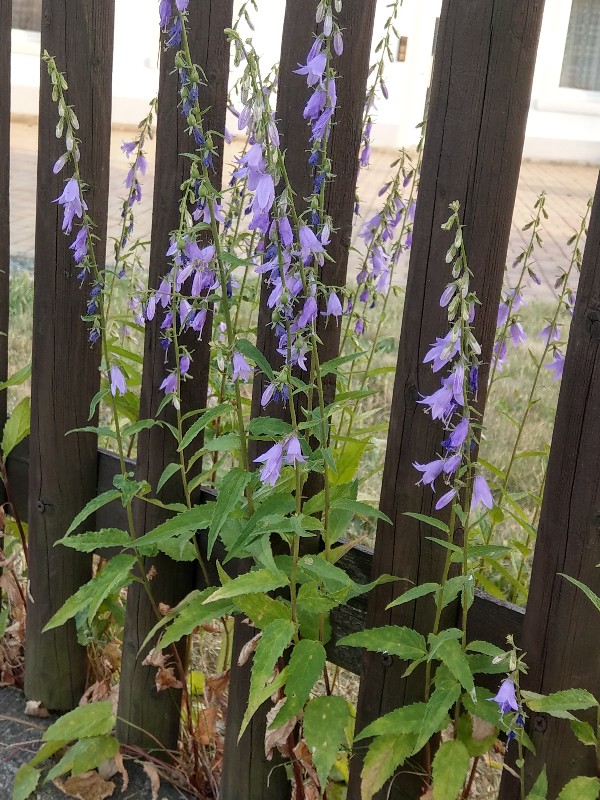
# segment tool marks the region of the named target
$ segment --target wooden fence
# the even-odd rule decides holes
[[[416,403],[419,394],[433,390],[434,378],[421,362],[428,344],[445,329],[438,299],[448,279],[443,267],[448,238],[440,230],[450,200],[460,200],[475,289],[483,303],[475,325],[484,364],[490,361],[543,7],[543,0],[445,0],[438,33],[429,117],[399,351],[381,506],[395,524],[379,528],[374,554],[355,547],[341,563],[361,583],[388,571],[421,582],[440,579],[440,557],[421,524],[402,515],[407,510],[430,513],[432,494],[416,486],[411,463],[434,455],[437,436]],[[65,436],[65,432],[86,424],[90,399],[98,389],[98,353],[89,347],[81,319],[86,303],[53,200],[61,192],[62,179],[51,171],[61,151],[54,134],[55,110],[42,75],[38,166],[31,436],[9,457],[8,470],[16,505],[29,524],[30,582],[26,651],[26,694],[54,710],[75,706],[84,689],[86,657],[71,625],[42,634],[46,621],[91,574],[91,558],[54,545],[89,498],[111,487],[119,466],[112,455],[98,450],[90,434]],[[468,636],[503,644],[509,632],[528,653],[527,689],[547,692],[574,685],[600,693],[598,638],[589,635],[587,600],[556,574],[563,571],[599,590],[599,545],[600,359],[596,315],[600,309],[600,201],[594,207],[564,373],[527,611],[478,593],[468,621]],[[68,74],[69,98],[81,120],[82,172],[90,186],[88,201],[102,243],[106,237],[114,0],[43,0],[42,44]],[[334,285],[345,284],[358,151],[375,0],[345,0],[341,20],[347,46],[339,64],[341,109],[331,142],[334,181],[326,199],[337,230],[331,245],[336,264],[322,278]],[[419,601],[386,611],[392,590],[384,585],[364,601],[356,600],[332,613],[333,639],[328,648],[329,660],[362,675],[357,722],[359,730],[379,714],[419,698],[421,682],[401,678],[404,666],[395,659],[335,646],[336,640],[367,625],[404,624],[426,633],[432,626],[427,604]],[[142,667],[138,648],[154,621],[144,593],[132,587],[128,599],[121,682],[119,738],[145,747],[156,738],[171,748],[177,740],[179,716],[169,692],[156,693],[151,668]],[[164,245],[177,222],[177,203],[188,142],[177,107],[177,87],[169,51],[162,57],[149,285],[167,270]],[[251,800],[286,797],[285,770],[274,770],[264,757],[264,721],[258,715],[237,746],[237,733],[248,689],[248,666],[232,669],[221,800]],[[307,129],[298,112],[306,101],[305,85],[291,70],[303,61],[314,31],[315,0],[288,0],[283,34],[278,112],[289,172],[300,197],[309,194],[305,169]],[[229,56],[223,31],[231,22],[233,0],[190,0],[191,54],[208,76],[209,128],[224,126]],[[574,774],[595,774],[594,752],[563,736],[565,724],[539,714],[527,722],[538,753],[525,762],[529,785],[543,762],[548,764],[551,797]],[[7,330],[9,239],[8,166],[11,2],[0,2],[0,328]],[[140,415],[155,414],[164,366],[157,320],[147,325]],[[156,426],[139,436],[136,476],[154,483],[172,457],[173,441]],[[154,594],[170,606],[201,582],[191,567],[160,559]],[[209,351],[207,343],[195,363],[194,393],[182,399],[187,408],[206,405]],[[402,774],[380,796],[414,800],[421,791],[413,776]],[[96,527],[120,527],[123,508],[109,505],[96,514]],[[137,508],[137,528],[141,534],[163,521],[154,507]],[[326,359],[337,353],[339,341],[335,325],[320,330]],[[359,800],[360,752],[352,758],[349,798]],[[259,325],[258,345],[269,358],[274,348],[266,325]],[[508,775],[501,786],[502,800],[518,797],[518,783]],[[7,372],[6,337],[0,337],[0,380]],[[259,414],[260,380],[255,381],[253,412]],[[481,374],[479,408],[484,409],[486,374]],[[177,486],[171,482],[162,499],[177,499]],[[262,294],[259,320],[267,319],[266,294]],[[245,634],[237,627],[235,650],[242,646]]]

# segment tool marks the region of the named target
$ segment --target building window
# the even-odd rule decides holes
[[[12,19],[12,27],[19,29],[31,31],[41,31],[41,14],[42,0],[13,0]]]
[[[573,0],[561,73],[560,86],[591,91],[600,91],[600,3],[596,0]]]

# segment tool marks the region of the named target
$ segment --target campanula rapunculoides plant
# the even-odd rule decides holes
[[[121,549],[49,622],[50,628],[74,617],[88,629],[101,608],[135,580],[142,580],[154,607],[159,643],[144,664],[156,672],[156,687],[179,686],[183,692],[182,714],[193,749],[195,776],[200,768],[214,796],[218,790],[211,768],[215,742],[199,743],[195,735],[199,712],[192,707],[193,685],[174,644],[212,621],[239,612],[260,631],[240,658],[252,661],[250,691],[240,733],[269,698],[274,698],[267,719],[267,751],[278,748],[288,763],[295,795],[331,793],[331,774],[340,752],[352,747],[352,709],[331,678],[324,649],[332,633],[328,613],[376,585],[359,585],[337,564],[350,545],[342,540],[353,520],[386,517],[360,498],[356,471],[370,440],[368,425],[355,436],[361,401],[368,395],[373,362],[398,263],[411,244],[422,144],[414,166],[405,152],[381,192],[381,208],[361,225],[364,252],[353,288],[325,284],[334,222],[327,214],[326,192],[333,179],[329,140],[338,112],[338,65],[346,33],[339,24],[340,0],[315,2],[315,34],[295,72],[306,81],[306,97],[301,114],[309,130],[310,194],[300,203],[288,175],[273,103],[276,75],[262,76],[252,44],[241,36],[239,22],[226,32],[242,72],[231,99],[241,143],[228,185],[222,188],[215,176],[216,155],[231,133],[207,129],[204,96],[206,76],[190,55],[188,0],[159,0],[160,22],[179,82],[179,107],[189,133],[188,174],[182,186],[178,225],[167,241],[153,244],[164,249],[168,265],[157,287],[140,287],[142,243],[134,238],[133,213],[140,198],[155,104],[134,139],[122,145],[129,162],[121,228],[114,241],[114,266],[100,270],[95,255],[94,225],[86,204],[85,177],[79,173],[78,119],[66,99],[67,84],[51,56],[47,58],[65,151],[55,169],[68,170],[63,192],[56,198],[88,301],[90,344],[102,348],[102,387],[91,408],[103,401],[110,410],[110,425],[88,430],[113,441],[122,467],[112,489],[90,503],[74,520],[61,544],[87,552],[106,546]],[[471,457],[482,429],[475,408],[481,352],[471,329],[478,304],[472,292],[457,203],[448,222],[450,277],[439,304],[448,310],[448,328],[425,356],[441,386],[419,403],[444,430],[435,459],[415,465],[415,479],[432,489],[437,510],[449,509],[449,523],[418,517],[433,527],[448,557],[439,583],[413,587],[392,605],[420,598],[435,604],[435,622],[427,637],[407,628],[368,631],[345,640],[397,655],[423,674],[423,702],[393,712],[360,732],[359,740],[373,736],[365,761],[362,796],[370,798],[403,763],[422,770],[424,787],[446,785],[446,797],[468,797],[477,763],[502,731],[521,748],[529,746],[523,725],[528,697],[518,688],[522,662],[511,642],[506,652],[485,642],[468,642],[465,627],[476,583],[472,567],[483,551],[469,536],[492,519],[504,491]],[[159,324],[165,359],[162,407],[173,407],[175,423],[164,427],[174,437],[178,458],[167,466],[156,487],[134,480],[125,460],[139,430],[163,422],[136,419],[132,390],[140,382],[126,348],[147,323]],[[153,594],[152,575],[136,568],[159,551],[178,559],[199,562],[207,587],[191,593],[175,608],[165,608]],[[116,753],[111,708],[99,704],[77,714],[77,747],[109,758]],[[212,344],[208,406],[185,414],[180,400],[196,354],[182,339],[184,333]],[[394,2],[367,101],[360,164],[368,164],[375,92],[387,93],[382,71],[399,5]],[[254,343],[259,284],[266,286],[277,355],[270,364]],[[127,509],[128,528],[72,534],[99,507],[116,499]],[[150,532],[135,531],[132,501],[160,504],[174,516]],[[322,364],[317,321],[340,326],[344,351],[341,357]],[[516,343],[521,340],[518,290],[504,299],[506,330]],[[220,547],[219,586],[211,586],[196,535],[205,530],[208,557]],[[264,379],[261,418],[249,419],[250,385],[259,371]],[[156,494],[176,474],[182,482],[181,503],[164,506]],[[460,597],[462,628],[442,629],[442,609]],[[479,673],[507,673],[495,696],[475,685]],[[200,484],[216,489],[216,501],[198,507],[192,497]],[[334,373],[341,393],[336,400],[326,399],[322,377]],[[128,320],[113,312],[121,285],[128,289]],[[48,737],[47,755],[69,744],[58,726]],[[453,732],[434,755],[430,740],[453,720]],[[31,785],[40,778],[35,763],[20,774]],[[232,561],[248,559],[252,569],[238,576]],[[92,738],[84,731],[93,717],[103,731]],[[308,478],[317,473],[320,490],[308,497]],[[247,11],[252,2],[243,4],[240,16],[252,28]],[[60,769],[73,769],[72,749]],[[426,761],[412,761],[425,748]],[[364,334],[376,331],[370,345]],[[557,335],[550,319],[549,338]]]

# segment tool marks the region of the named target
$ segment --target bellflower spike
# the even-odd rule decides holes
[[[120,368],[116,366],[112,366],[110,369],[110,389],[112,396],[116,398],[117,392],[122,395],[126,394],[127,390],[125,378]]]
[[[507,678],[502,683],[496,696],[492,700],[497,703],[502,714],[511,711],[518,711],[519,708],[516,696],[515,685],[511,679]]]
[[[492,495],[486,480],[483,476],[475,476],[473,483],[473,493],[471,506],[471,510],[475,509],[480,505],[482,505],[489,509],[493,507],[494,503]]]
[[[272,486],[276,484],[283,465],[283,443],[276,443],[265,453],[261,456],[257,457],[254,462],[263,464],[260,475],[260,478],[263,483],[267,483]]]

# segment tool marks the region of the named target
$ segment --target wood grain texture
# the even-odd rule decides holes
[[[80,288],[69,245],[73,238],[62,234],[62,209],[52,202],[62,191],[65,174],[53,175],[52,166],[64,150],[64,143],[55,138],[57,114],[45,65],[41,64],[40,105],[33,322],[33,360],[29,502],[30,592],[27,628],[25,690],[28,697],[42,702],[48,709],[65,710],[77,704],[83,690],[86,671],[86,650],[78,645],[73,622],[47,633],[40,632],[48,620],[91,574],[91,557],[52,546],[96,491],[97,443],[91,434],[65,434],[88,423],[89,404],[99,385],[100,347],[89,348],[87,326],[80,320],[86,309],[87,288]],[[81,124],[81,173],[89,188],[86,197],[99,239],[96,250],[101,269],[106,233],[109,163],[114,0],[99,4],[91,0],[44,0],[41,46],[55,56],[60,70],[65,71],[69,85],[68,102],[75,107]]]
[[[153,641],[140,653],[141,644],[156,621],[155,612],[144,588],[136,583],[129,589],[123,649],[122,685],[128,688],[119,697],[119,714],[123,719],[117,730],[120,741],[147,749],[156,748],[156,739],[168,749],[176,748],[180,719],[180,692],[156,692],[155,669],[141,665]],[[156,158],[149,280],[149,286],[154,289],[170,268],[165,254],[169,244],[169,234],[179,226],[180,185],[189,175],[189,160],[180,154],[194,148],[179,109],[178,74],[173,72],[175,49],[169,49],[161,54]],[[225,119],[229,50],[223,30],[231,25],[233,0],[213,0],[203,3],[191,3],[189,9],[190,48],[193,60],[204,69],[208,81],[200,96],[201,106],[210,109],[205,116],[206,130],[224,131]],[[157,314],[146,330],[140,412],[140,418],[153,418],[164,395],[160,385],[172,364],[166,363],[160,341],[161,315]],[[155,487],[166,465],[179,460],[176,441],[166,427],[155,427],[139,434],[136,476]],[[182,384],[182,413],[206,406],[210,352],[210,318],[202,342],[193,331],[187,331],[179,339],[192,355],[191,379]],[[157,574],[151,583],[154,601],[173,606],[196,586],[195,564],[174,562],[165,556],[146,561],[146,568],[155,567]],[[155,506],[139,503],[134,508],[136,535],[142,535],[165,520],[165,512]],[[182,485],[173,477],[159,495],[167,503],[184,501]],[[158,417],[176,425],[175,411],[171,405]],[[221,158],[215,158],[216,184],[220,184],[222,167]],[[185,645],[183,641],[180,651],[185,662]]]
[[[494,0],[483,4],[475,0],[444,0],[435,58],[428,124],[401,334],[380,507],[393,521],[393,527],[380,523],[377,533],[373,576],[389,572],[417,584],[441,579],[444,550],[426,539],[431,530],[404,515],[406,511],[431,514],[435,500],[429,487],[419,487],[412,463],[430,461],[443,438],[441,426],[432,423],[417,403],[419,395],[429,394],[439,386],[439,377],[421,363],[431,343],[447,331],[446,313],[439,305],[439,298],[451,275],[444,256],[452,240],[439,226],[449,217],[448,203],[459,200],[465,241],[475,291],[482,302],[475,319],[475,333],[482,346],[482,362],[489,365],[515,197],[543,5],[542,0]],[[423,698],[423,674],[417,670],[407,679],[402,679],[403,664],[384,667],[379,656],[367,653],[364,662],[357,721],[357,731],[384,712]],[[391,583],[374,590],[369,601],[368,626],[405,625],[427,634],[434,623],[431,603],[420,601],[385,611],[397,591]],[[423,787],[418,777],[403,775],[394,780],[391,797],[413,800]],[[356,753],[352,761],[349,799],[360,798],[360,753]],[[487,367],[480,371],[479,408],[484,409]],[[386,786],[379,796],[388,797]]]
[[[11,82],[11,24],[12,0],[5,0],[0,5],[0,86],[5,87],[0,93],[0,381],[6,380],[8,369],[9,282],[10,250],[10,207],[9,188],[10,166],[10,93],[9,89]],[[6,418],[6,403],[7,391],[0,392],[0,429]]]
[[[558,573],[563,573],[581,581],[600,596],[600,483],[600,325],[595,320],[600,318],[600,184],[599,180],[592,211],[573,320],[571,326],[553,436],[522,638],[516,642],[526,650],[529,673],[521,682],[525,689],[545,694],[569,688],[583,688],[600,697],[600,650],[598,632],[598,614],[583,593]],[[593,748],[579,744],[571,732],[568,722],[540,714],[530,714],[527,728],[536,749],[536,755],[528,754],[526,760],[526,781],[528,790],[546,764],[549,785],[548,796],[555,798],[568,780],[579,775],[597,776],[597,766]],[[501,799],[519,798],[518,781],[507,776],[502,782]],[[595,710],[591,715],[577,714],[595,725]]]
[[[345,286],[350,242],[362,119],[376,0],[347,0],[339,17],[340,27],[346,32],[344,53],[333,62],[341,78],[337,83],[338,104],[328,150],[336,179],[327,186],[325,211],[332,216],[334,232],[328,251],[333,259],[320,270],[319,279],[324,285]],[[295,193],[296,210],[300,215],[306,208],[305,198],[311,194],[313,180],[307,161],[310,145],[310,128],[301,113],[310,94],[304,77],[293,72],[300,63],[304,63],[317,29],[314,0],[293,0],[286,4],[282,42],[277,110],[282,147],[286,152],[286,168]],[[284,768],[275,769],[264,757],[265,718],[266,708],[258,710],[238,745],[237,736],[248,697],[251,663],[232,671],[229,708],[224,770],[221,790],[222,800],[241,800],[255,798],[279,798],[288,790]],[[256,344],[276,370],[282,363],[282,357],[277,351],[278,341],[271,326],[272,311],[266,303],[271,289],[262,281]],[[316,330],[323,344],[319,347],[319,359],[324,362],[339,353],[340,329],[333,321],[319,315]],[[252,414],[288,417],[289,411],[272,403],[262,410],[260,398],[268,382],[267,376],[257,372],[253,385]],[[233,664],[243,646],[256,632],[237,620],[234,636]],[[324,378],[325,403],[332,402],[335,392],[335,375]],[[311,496],[322,488],[320,476],[312,475],[305,486],[306,495]],[[258,456],[258,449],[252,448],[251,458]]]

